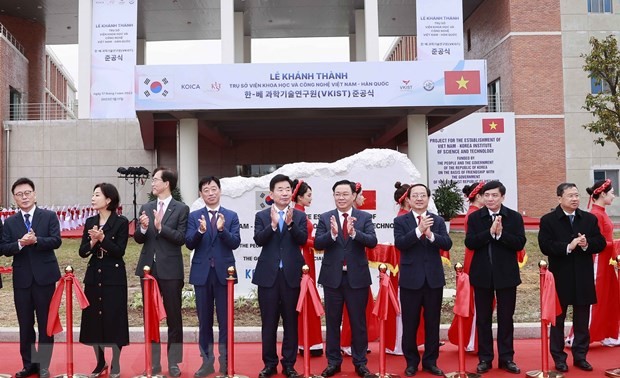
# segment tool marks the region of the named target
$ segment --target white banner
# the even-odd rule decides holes
[[[91,65],[91,111],[90,118],[96,119],[105,118],[135,118],[135,110],[134,81],[136,58],[137,30],[137,0],[93,0],[92,13],[92,42]]]
[[[416,25],[417,33],[416,37],[417,47],[417,59],[420,61],[457,60],[464,59],[463,23],[462,0],[416,0]]]
[[[400,62],[359,62],[291,64],[243,64],[136,66],[136,110],[242,109],[318,108],[449,106],[486,105],[486,60],[453,60],[438,62],[404,61]]]
[[[439,180],[456,180],[461,188],[466,184],[483,181],[500,180],[507,189],[504,205],[517,211],[518,196],[516,166],[515,120],[514,113],[474,113],[427,137],[429,144],[429,179],[431,190],[437,187]]]
[[[234,251],[239,282],[235,289],[235,296],[246,296],[256,287],[251,282],[256,263],[261,249],[253,242],[255,213],[268,206],[264,200],[269,191],[269,181],[277,173],[287,174],[291,179],[302,179],[311,186],[313,199],[311,206],[306,209],[308,220],[316,228],[320,214],[335,208],[332,187],[335,182],[345,179],[361,183],[366,200],[361,208],[372,214],[378,240],[382,244],[393,244],[393,220],[399,209],[394,200],[395,182],[410,183],[419,182],[420,174],[405,154],[387,149],[369,149],[332,163],[301,163],[287,164],[269,175],[257,178],[234,177],[221,179],[222,192],[221,205],[238,213],[241,226],[241,246]],[[191,211],[205,206],[201,198],[191,204]],[[317,274],[320,270],[322,255],[316,254],[315,259]],[[378,271],[371,267],[371,275],[376,282]],[[377,294],[376,285],[372,292]]]

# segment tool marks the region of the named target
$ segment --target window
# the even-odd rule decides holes
[[[236,170],[238,176],[247,177],[259,177],[273,172],[282,166],[282,164],[253,164],[251,165],[237,165]]]
[[[613,13],[612,8],[612,0],[588,0],[588,13]]]
[[[601,80],[595,77],[591,77],[591,93],[593,94],[610,93],[610,87],[608,83]]]
[[[600,181],[601,180],[610,179],[612,183],[612,187],[617,188],[618,188],[618,184],[619,172],[616,168],[615,170],[594,170],[593,172],[593,176],[594,182]]]
[[[501,112],[500,84],[500,79],[498,79],[488,84],[487,89],[488,102],[487,111],[490,112]]]
[[[23,119],[22,110],[21,97],[21,93],[16,89],[12,87],[8,87],[10,88],[10,105],[9,112],[10,110],[9,119],[12,120],[18,120]]]

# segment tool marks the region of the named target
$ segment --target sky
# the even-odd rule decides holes
[[[252,63],[345,62],[349,61],[349,37],[334,37],[332,38],[291,38],[269,39],[253,39],[252,44]],[[163,64],[216,64],[221,63],[221,45],[220,40],[202,40],[198,41],[147,42],[146,53],[146,64],[158,65]],[[50,47],[72,78],[76,87],[77,85],[79,65],[78,60],[78,45],[54,45]],[[393,37],[380,37],[380,59],[383,59],[395,40]]]

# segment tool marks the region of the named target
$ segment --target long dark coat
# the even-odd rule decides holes
[[[560,206],[541,218],[538,239],[541,252],[549,258],[549,270],[554,274],[556,290],[562,305],[587,305],[596,303],[596,297],[592,255],[600,252],[606,247],[606,242],[599,229],[597,218],[590,213],[577,209],[572,227],[569,219]],[[579,233],[586,235],[588,246],[585,251],[578,247],[567,255],[567,246]]]
[[[123,259],[128,239],[128,219],[113,212],[102,229],[105,235],[104,241],[91,248],[88,230],[99,224],[99,215],[88,218],[85,224],[81,245],[79,251],[80,256],[84,258],[90,257],[84,279],[85,293],[91,305],[83,310],[81,321],[80,342],[89,345],[102,344],[123,346],[129,344],[128,316],[127,303],[127,278],[125,264]]]

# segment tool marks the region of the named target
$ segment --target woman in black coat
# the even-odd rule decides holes
[[[85,290],[90,306],[83,310],[79,342],[93,346],[97,360],[97,364],[90,377],[96,378],[106,373],[108,368],[104,356],[104,347],[108,346],[113,348],[113,357],[111,365],[110,378],[118,378],[120,374],[119,358],[122,346],[129,345],[127,301],[127,279],[125,265],[123,260],[128,238],[128,220],[124,217],[116,214],[120,199],[117,189],[110,183],[100,183],[95,186],[91,201],[92,207],[100,213],[87,219],[85,225],[79,253],[82,258],[90,257],[84,280]]]

